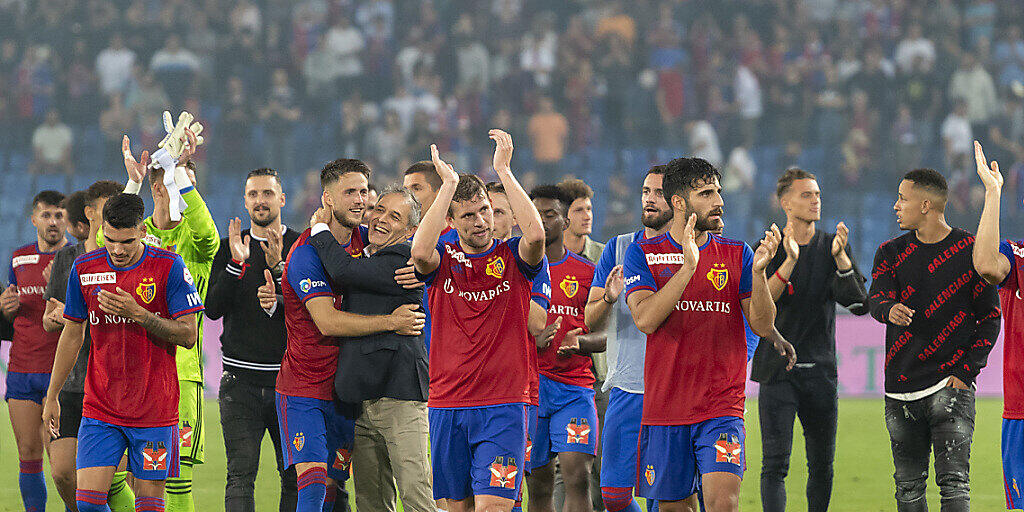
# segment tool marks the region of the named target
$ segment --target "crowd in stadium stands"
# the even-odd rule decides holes
[[[137,144],[150,148],[161,136],[161,111],[188,109],[220,135],[205,151],[206,178],[266,165],[296,175],[341,155],[369,161],[379,176],[394,176],[434,141],[463,169],[489,169],[488,139],[475,136],[496,125],[518,135],[517,166],[540,173],[583,176],[602,195],[599,233],[618,233],[636,225],[632,210],[615,192],[634,189],[648,164],[684,154],[700,156],[723,168],[736,235],[747,235],[745,217],[771,214],[766,198],[781,170],[796,164],[818,174],[825,190],[860,191],[843,196],[835,216],[849,218],[887,210],[865,198],[892,197],[886,190],[908,169],[929,165],[951,176],[952,220],[980,209],[981,189],[972,178],[972,139],[982,140],[1009,178],[1014,216],[1021,216],[1019,180],[1024,159],[1024,11],[1012,0],[748,0],[744,1],[610,0],[548,2],[537,0],[238,0],[37,0],[0,0],[0,172],[72,173],[80,166],[117,166],[120,136],[127,132]],[[291,201],[293,219],[307,218],[319,189],[313,180],[309,201]]]

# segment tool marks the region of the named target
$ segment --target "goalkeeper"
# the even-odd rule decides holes
[[[197,123],[190,125],[193,117],[184,111],[177,125],[172,124],[170,114],[164,111],[164,124],[169,136],[160,143],[161,149],[154,154],[154,163],[158,165],[175,162],[173,171],[149,165],[149,153],[144,151],[138,162],[131,153],[128,136],[123,137],[122,150],[129,179],[125,192],[138,194],[148,169],[150,188],[154,204],[153,214],[144,221],[147,233],[144,243],[178,253],[193,277],[201,299],[205,301],[213,259],[220,245],[219,233],[206,204],[195,187],[194,163],[189,160],[197,146],[202,143],[202,126]],[[171,512],[193,512],[192,487],[192,466],[204,463],[204,437],[202,406],[203,382],[203,315],[198,316],[198,342],[190,349],[178,348],[176,358],[180,392],[179,405],[179,420],[181,468],[179,478],[168,478],[166,484],[166,511]],[[103,246],[103,237],[100,231],[97,242]],[[185,208],[176,207],[182,199]]]

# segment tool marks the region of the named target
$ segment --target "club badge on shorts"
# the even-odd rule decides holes
[[[157,442],[155,449],[152,441],[146,443],[142,451],[143,459],[143,470],[150,471],[163,471],[167,469],[167,451],[163,442]]]
[[[301,451],[304,446],[304,434],[301,432],[296,433],[292,441],[293,445],[297,451]]]
[[[498,456],[489,467],[491,475],[490,482],[490,486],[508,489],[514,489],[515,485],[515,480],[518,470],[514,458],[510,456],[506,457]]]
[[[716,462],[722,462],[740,465],[742,453],[742,447],[737,436],[732,434],[722,433],[714,445],[716,450]]]

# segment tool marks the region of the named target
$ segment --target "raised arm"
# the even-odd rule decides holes
[[[625,283],[628,289],[626,300],[637,328],[646,334],[653,334],[671,313],[694,274],[699,260],[699,250],[694,237],[696,214],[692,214],[688,220],[681,240],[684,262],[663,287],[656,289],[643,251],[635,243],[629,247],[624,268]]]
[[[622,265],[615,266],[616,253],[619,237],[613,237],[606,245],[596,266],[584,312],[585,324],[590,332],[597,332],[603,330],[606,325],[614,304],[618,299],[623,289],[622,272]]]
[[[770,230],[765,231],[765,238],[761,240],[751,262],[751,295],[749,299],[741,302],[747,319],[752,331],[759,336],[766,337],[771,337],[775,331],[774,323],[776,314],[776,307],[765,276],[765,270],[777,251],[782,236],[777,226],[773,224]]]
[[[492,129],[489,133],[489,138],[495,141],[496,145],[493,161],[494,169],[504,187],[513,213],[523,234],[519,246],[519,256],[527,264],[533,266],[540,263],[544,255],[544,230],[539,213],[526,192],[512,173],[510,166],[513,150],[512,136],[502,130]]]
[[[244,273],[247,269],[246,262],[248,253],[242,257],[236,256],[233,240],[235,233],[235,218],[229,224],[229,242],[221,245],[213,261],[209,286],[205,300],[206,314],[209,318],[215,320],[220,318],[231,309],[238,298],[236,293],[240,288]],[[246,245],[246,254],[249,247]]]
[[[991,161],[991,168],[987,163],[980,143],[975,140],[974,147],[977,172],[985,188],[985,200],[978,227],[972,255],[975,269],[984,280],[991,284],[999,285],[1005,280],[1011,269],[1010,260],[1000,252],[1000,230],[999,223],[1001,192],[1003,181],[997,162]]]
[[[442,184],[433,203],[424,215],[418,228],[413,238],[411,253],[411,260],[417,271],[422,274],[430,274],[440,265],[440,255],[437,250],[437,246],[440,235],[446,226],[446,217],[459,180],[459,176],[450,165],[441,160],[436,145],[431,144],[430,148],[432,160],[436,170],[442,179]]]

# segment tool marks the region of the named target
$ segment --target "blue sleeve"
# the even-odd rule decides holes
[[[749,245],[745,243],[743,243],[742,265],[739,284],[739,290],[740,298],[743,299],[750,297],[752,290],[752,270],[753,252]]]
[[[289,259],[287,265],[288,282],[302,303],[306,303],[309,299],[321,296],[333,296],[333,292],[328,284],[328,280],[320,260],[312,246],[308,245],[303,245],[296,248]]]
[[[1013,276],[1014,274],[1014,264],[1015,260],[1014,249],[1009,240],[1002,240],[999,245],[999,252],[1008,259],[1010,267],[1010,271],[1004,279],[999,285],[1000,288],[1005,287]],[[1017,286],[1020,286],[1018,282]]]
[[[532,266],[521,259],[518,248],[521,238],[522,237],[514,237],[503,243],[508,245],[517,263],[517,267],[527,280],[531,281],[547,266],[546,257],[542,259],[542,261],[536,265]]]
[[[657,291],[657,286],[646,259],[646,255],[638,243],[634,242],[627,248],[623,263],[624,295],[626,299],[633,291],[644,290]]]
[[[16,273],[15,272],[13,266],[13,259],[10,264],[9,270],[8,285],[12,284],[17,285]]]
[[[167,278],[166,285],[166,302],[171,318],[177,318],[202,311],[204,307],[199,294],[195,287],[193,277],[180,256],[176,254]]]
[[[745,334],[747,359],[749,362],[752,358],[760,341],[760,337],[753,333],[745,316],[744,315],[743,319]]]
[[[433,282],[438,270],[446,262],[444,261],[446,252],[445,246],[447,241],[441,238],[436,245],[435,249],[439,256],[439,262],[438,267],[428,274],[422,274],[416,270],[415,275],[429,287]],[[426,292],[424,296],[426,301]]]
[[[77,266],[73,266],[69,275],[65,300],[64,317],[72,321],[81,322],[85,321],[88,316],[87,306],[82,291],[81,282],[77,268]]]
[[[596,266],[592,281],[592,287],[604,287],[608,276],[615,266],[615,260],[618,236],[609,239],[603,250],[600,258]]]
[[[550,307],[551,295],[552,291],[550,277],[548,260],[545,255],[542,261],[542,268],[532,280],[531,296],[532,300],[541,306],[546,310]]]

